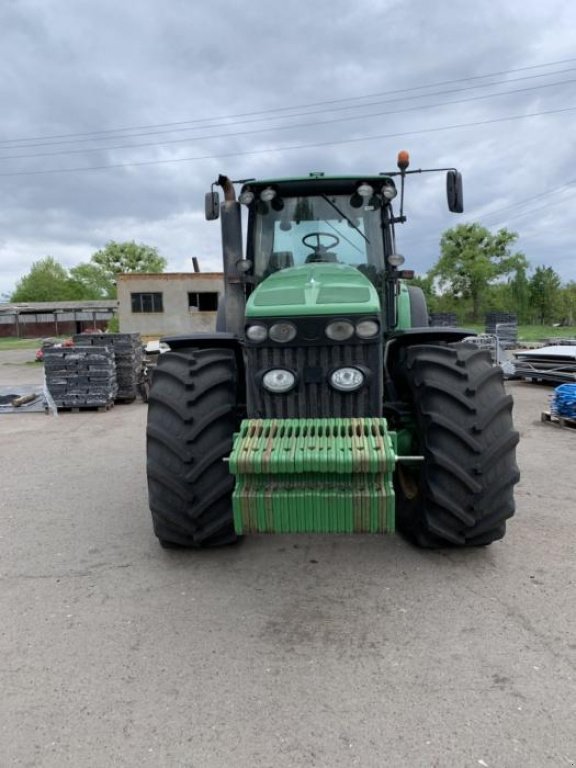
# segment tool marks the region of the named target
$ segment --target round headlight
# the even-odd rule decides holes
[[[402,266],[405,262],[405,258],[401,254],[393,253],[388,256],[388,262],[391,266],[396,267]]]
[[[327,337],[334,341],[344,341],[350,338],[354,333],[354,327],[351,322],[344,320],[337,320],[327,325],[325,332]]]
[[[251,190],[247,189],[242,192],[239,197],[239,202],[247,206],[251,205],[255,198],[254,194]]]
[[[260,196],[260,200],[264,202],[270,202],[276,197],[276,192],[272,187],[268,187],[261,191]]]
[[[280,322],[271,326],[269,333],[270,339],[279,343],[286,343],[292,341],[296,336],[297,332],[296,328],[292,323],[286,322]]]
[[[391,200],[396,197],[397,192],[396,187],[391,184],[385,184],[382,188],[382,194],[387,200]]]
[[[268,333],[267,328],[263,325],[257,324],[253,324],[255,325],[248,326],[246,330],[246,335],[248,339],[252,341],[257,343],[265,341],[267,339]]]
[[[373,196],[374,191],[372,186],[366,183],[362,183],[357,189],[357,193],[363,198],[367,199]]]
[[[371,338],[375,336],[379,333],[379,326],[377,322],[373,320],[363,320],[356,324],[356,334],[361,338]]]
[[[286,393],[294,387],[296,380],[295,374],[289,370],[279,369],[272,369],[264,374],[262,381],[263,387],[267,390],[274,393]]]
[[[330,376],[330,384],[336,389],[340,391],[347,392],[354,391],[360,388],[364,382],[364,375],[359,369],[350,367],[346,367],[335,370]]]

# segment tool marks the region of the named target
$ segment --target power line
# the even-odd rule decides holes
[[[222,159],[298,150],[350,144],[376,140],[426,134],[438,133],[442,131],[496,124],[522,119],[559,114],[576,111],[576,105],[566,108],[536,112],[481,121],[477,121],[425,129],[418,129],[410,131],[359,137],[349,139],[293,145],[227,153],[203,155],[190,157],[143,161],[61,169],[51,169],[32,171],[2,172],[0,177],[30,176],[72,173],[97,170],[107,170],[194,161]]]
[[[312,111],[285,115],[283,119],[290,119],[328,113],[340,112],[352,109],[365,109],[369,107],[428,98],[465,92],[482,88],[489,88],[568,73],[576,71],[575,66],[550,73],[543,73],[492,83],[481,84],[460,88],[389,99],[382,99],[358,105],[346,104],[342,106],[319,109]],[[237,125],[258,123],[281,119],[280,115],[273,114],[268,116],[237,120],[231,126],[229,122],[211,123],[211,119],[200,119],[186,123],[186,127],[128,133],[123,136],[112,135],[101,139],[107,141],[111,140],[135,138],[143,136],[158,135],[208,128],[237,127]],[[499,96],[550,87],[564,83],[575,82],[572,80],[565,80],[524,89],[516,89],[460,100],[456,100],[430,105],[425,105],[384,113],[376,113],[376,117],[382,114],[394,114],[445,105],[463,103],[467,101],[482,100]],[[89,138],[80,138],[72,140],[14,144],[4,148],[9,150],[34,148],[46,146],[51,147],[69,144],[76,144],[93,142],[97,136],[93,135]],[[35,155],[7,155],[0,159],[48,156],[52,155],[33,154]],[[339,119],[342,120],[361,119],[366,116],[359,115]],[[291,126],[283,126],[274,130],[287,129]],[[332,118],[329,122],[338,122],[339,118]],[[117,147],[103,147],[103,151]],[[100,151],[100,149],[89,149],[86,151]],[[6,142],[0,141],[0,146]],[[236,133],[226,135],[240,135]],[[207,137],[195,137],[201,139]],[[369,97],[359,97],[364,99]]]
[[[54,152],[46,152],[17,155],[0,155],[0,160],[33,159],[43,157],[50,157],[113,151],[128,149],[138,149],[152,147],[158,147],[195,141],[208,140],[243,136],[247,134],[251,135],[304,128],[308,128],[379,117],[383,117],[445,106],[485,100],[502,96],[507,96],[539,90],[543,87],[554,87],[576,82],[576,78],[548,84],[512,90],[500,93],[472,97],[464,99],[414,107],[410,107],[398,110],[366,113],[357,115],[285,126],[278,126],[224,133],[174,139],[170,139],[160,142],[145,142],[137,144],[123,144],[104,147],[58,150]]]
[[[228,120],[234,120],[238,118],[285,113],[295,110],[308,109],[313,107],[333,105],[398,94],[412,93],[419,90],[503,76],[516,73],[576,62],[576,57],[534,65],[489,73],[483,75],[471,76],[405,88],[396,89],[359,96],[275,108],[193,120],[120,127],[98,131],[39,136],[35,137],[25,137],[1,140],[0,144],[20,143],[53,139],[80,139],[86,137],[96,137],[114,133],[139,130],[150,128],[166,128],[178,126]],[[533,76],[539,77],[556,75],[560,72],[551,72]],[[420,97],[427,96],[423,93]]]

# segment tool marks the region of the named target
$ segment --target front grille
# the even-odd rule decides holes
[[[380,343],[362,344],[337,344],[329,346],[276,347],[249,347],[245,349],[247,374],[248,418],[376,417],[382,414],[382,348]],[[369,374],[364,385],[356,392],[344,393],[334,390],[328,383],[328,375],[335,368],[343,366],[359,366]],[[260,382],[261,374],[272,368],[287,368],[297,373],[298,381],[295,389],[285,394],[271,394],[264,389]]]

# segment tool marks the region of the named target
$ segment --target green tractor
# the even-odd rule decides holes
[[[164,547],[202,547],[229,544],[245,533],[383,533],[397,530],[421,547],[482,546],[504,537],[507,519],[514,514],[513,488],[519,477],[515,454],[518,437],[512,422],[512,398],[505,393],[500,369],[493,366],[488,354],[463,341],[469,330],[430,327],[424,294],[413,285],[395,246],[395,225],[405,221],[403,205],[405,178],[410,174],[408,153],[400,152],[397,172],[357,177],[330,177],[318,172],[303,178],[233,181],[221,175],[206,197],[206,219],[221,219],[225,289],[217,314],[216,332],[164,339],[171,349],[161,356],[150,386],[147,433],[147,466],[149,498],[155,533]],[[454,169],[429,169],[447,172],[448,207],[452,212],[463,212],[461,175]],[[242,244],[242,208],[247,212],[247,242]],[[400,179],[400,207],[396,216],[392,206]],[[222,204],[215,184],[224,191]]]

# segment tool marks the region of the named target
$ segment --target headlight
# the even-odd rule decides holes
[[[270,392],[277,393],[286,393],[294,387],[296,380],[295,374],[289,370],[279,369],[273,369],[264,374],[262,381],[263,387]]]
[[[375,337],[379,332],[379,326],[377,322],[373,320],[364,320],[357,323],[356,328],[356,333],[359,337],[364,339],[369,338]]]
[[[265,341],[268,336],[268,331],[265,325],[255,324],[254,325],[248,326],[246,330],[246,334],[247,338],[256,343]]]
[[[358,389],[364,384],[364,375],[359,369],[350,367],[346,367],[335,370],[330,376],[330,382],[331,386],[340,391],[345,392],[350,392]]]
[[[338,320],[327,325],[325,332],[327,337],[334,341],[344,341],[350,338],[354,333],[354,327],[351,322],[344,320]]]
[[[387,200],[391,200],[396,197],[397,192],[396,187],[391,184],[385,184],[382,188],[382,194]]]
[[[286,343],[292,341],[295,337],[297,332],[296,328],[292,323],[286,322],[280,322],[271,326],[269,333],[269,337],[274,341],[280,343]]]

